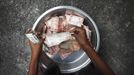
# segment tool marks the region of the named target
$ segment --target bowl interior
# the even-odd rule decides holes
[[[89,64],[89,62],[91,62],[90,60],[82,49],[78,51],[73,53],[68,57],[63,60],[61,60],[61,58],[57,55],[53,57],[50,58],[52,59],[56,62],[57,62],[59,66],[62,73],[70,73],[75,72],[79,70]],[[88,26],[91,31],[92,31],[91,34],[91,40],[92,44],[94,47],[95,49],[98,43],[97,42],[97,35],[96,30],[91,20],[86,15],[81,12],[77,11],[77,9],[64,8],[60,8],[60,9],[53,10],[50,12],[45,14],[39,21],[36,26],[35,31],[38,32],[40,31],[43,26],[41,23],[45,22],[47,20],[52,16],[59,16],[64,15],[66,10],[69,10],[74,12],[78,15],[80,15],[86,18],[84,20],[84,25]]]
[[[92,22],[86,17],[88,16],[86,16],[81,13],[74,10],[66,9],[58,9],[54,11],[50,13],[49,13],[42,18],[39,22],[36,28],[35,29],[36,32],[39,32],[43,26],[41,23],[47,21],[50,17],[55,16],[59,16],[64,15],[66,10],[69,10],[74,12],[84,17],[85,17],[83,24],[89,27],[90,30],[92,31],[91,36],[91,41],[94,47],[96,48],[97,44],[97,37],[95,29]]]

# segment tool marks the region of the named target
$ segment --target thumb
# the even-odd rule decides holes
[[[45,38],[41,38],[40,41],[41,44],[43,44],[45,40]]]

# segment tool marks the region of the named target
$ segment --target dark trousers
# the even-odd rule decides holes
[[[61,75],[60,70],[58,66],[53,60],[49,59],[47,55],[46,56],[45,52],[42,52],[42,53],[39,60],[38,67],[38,75]],[[42,65],[44,65],[48,68],[46,68]]]
[[[61,74],[60,71],[59,67],[58,66],[55,62],[48,58],[48,56],[46,56],[46,55],[43,51],[42,53],[39,60],[38,69],[38,75],[89,75],[89,74],[92,75],[102,75],[99,70],[96,69],[93,64],[91,64],[79,71],[75,73],[71,74]],[[41,65],[43,64],[48,68],[46,69]]]

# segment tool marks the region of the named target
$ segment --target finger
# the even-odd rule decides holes
[[[83,29],[83,26],[81,27],[76,27],[77,32],[78,31],[82,31],[80,30]]]
[[[41,34],[41,32],[36,32],[35,35],[37,35],[37,36]]]
[[[73,32],[77,29],[74,27],[69,30],[70,33],[75,33]]]
[[[74,32],[74,33],[78,34],[78,32],[82,29],[79,27],[75,27],[71,29],[70,28],[70,32]]]
[[[27,40],[27,44],[28,46],[32,46],[33,44],[37,44],[32,42],[33,41]]]
[[[46,38],[46,34],[42,34],[41,37],[42,38]]]
[[[76,30],[74,32],[75,34],[79,34],[80,31]]]
[[[77,34],[71,34],[72,36],[76,38],[77,36]]]
[[[41,29],[40,30],[40,34],[41,34],[45,33],[47,28],[46,29],[46,25],[43,25]]]
[[[43,32],[41,33],[45,33],[47,28],[45,24],[43,27]]]
[[[74,34],[79,34],[80,31],[76,28],[75,28],[70,31],[70,32]]]
[[[29,33],[32,29],[30,28],[28,28],[25,33]]]
[[[46,38],[46,34],[44,33],[42,34],[38,34],[37,36],[39,39]]]
[[[44,43],[45,39],[46,38],[40,40],[41,45],[42,44]]]
[[[28,45],[32,46],[33,44],[37,44],[32,42],[33,41],[28,40]]]

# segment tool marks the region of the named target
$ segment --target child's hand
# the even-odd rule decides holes
[[[34,54],[40,54],[41,53],[44,40],[45,39],[41,39],[39,43],[32,43],[30,40],[29,43],[31,50],[32,54],[36,55]]]
[[[86,45],[90,45],[90,43],[87,37],[85,29],[82,27],[76,27],[70,31],[73,32],[73,36],[74,36],[81,46],[82,47]]]
[[[36,35],[36,36],[40,37],[40,39],[39,43],[34,43],[29,40],[27,41],[29,42],[27,42],[31,49],[32,56],[33,55],[35,55],[41,53],[42,49],[42,46],[44,42],[44,37],[43,39],[40,35],[42,34],[38,32],[39,33],[35,33]],[[30,30],[29,28],[26,33],[32,32],[31,28]]]
[[[73,34],[73,35],[79,43],[81,45],[86,45],[88,40],[87,38],[85,29],[82,27],[76,27],[72,30]]]

